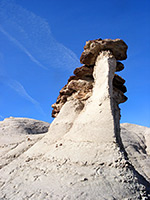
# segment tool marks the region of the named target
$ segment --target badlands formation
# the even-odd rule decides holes
[[[0,136],[2,140],[0,144],[1,151],[0,188],[1,186],[0,197],[1,200],[18,200],[22,199],[43,200],[56,199],[69,200],[136,200],[141,199],[146,200],[150,198],[150,128],[129,124],[122,124],[120,128],[120,113],[119,104],[124,102],[128,99],[124,94],[126,91],[125,80],[115,73],[124,69],[124,65],[118,61],[126,59],[127,46],[122,40],[118,39],[113,40],[109,39],[99,39],[87,41],[80,59],[83,66],[79,67],[74,70],[74,75],[69,78],[67,84],[62,88],[56,101],[52,106],[53,107],[52,116],[55,118],[50,127],[48,123],[42,122],[35,120],[20,118],[10,118],[0,122]]]

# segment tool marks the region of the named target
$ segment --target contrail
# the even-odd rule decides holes
[[[27,55],[29,59],[42,69],[51,71],[49,69],[55,68],[72,71],[72,69],[80,65],[79,60],[74,52],[70,49],[66,47],[62,44],[55,40],[51,32],[50,26],[47,21],[43,18],[36,15],[32,12],[25,9],[17,4],[15,0],[0,0],[0,34],[3,34],[8,40],[22,51]],[[10,78],[6,78],[7,74],[3,79],[3,83],[15,91],[21,96],[29,101],[42,113],[42,109],[39,103],[29,95],[21,83],[16,80]],[[7,59],[7,52],[3,51],[5,52],[5,56]],[[4,73],[0,72],[0,75],[4,76]],[[14,54],[14,58],[18,55]],[[5,69],[7,72],[7,65]],[[44,85],[41,86],[44,88]],[[29,67],[31,66],[26,66]]]
[[[11,41],[17,46],[26,54],[27,54],[27,57],[28,55],[30,59],[35,63],[44,69],[48,69],[43,65],[31,55],[29,51],[19,42],[7,32],[0,26],[0,29],[1,33],[2,33]]]
[[[22,84],[15,80],[10,79],[8,80],[7,78],[7,83],[6,83],[8,86],[14,90],[20,95],[32,103],[36,105],[39,104],[39,103],[30,96],[26,91],[22,85]]]
[[[25,99],[32,103],[39,111],[40,112],[44,115],[45,115],[45,114],[42,108],[41,109],[40,103],[31,97],[27,92],[21,83],[15,80],[8,78],[9,77],[0,76],[0,81],[15,91],[21,96]]]
[[[0,30],[5,36],[17,46],[36,64],[44,69],[50,69],[50,67],[67,69],[72,71],[72,69],[80,64],[79,60],[74,52],[57,41],[53,38],[48,22],[44,18],[40,17],[29,11],[17,4],[13,1],[1,0],[0,3],[0,18],[2,23]]]
[[[0,119],[4,119],[5,118],[1,115],[0,114]]]

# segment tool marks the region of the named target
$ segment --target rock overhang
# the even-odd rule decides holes
[[[103,39],[105,40],[99,39],[95,39],[97,40],[91,40],[87,41],[85,47],[84,45],[84,50],[82,54],[81,53],[80,62],[83,64],[90,65],[94,65],[97,57],[100,52],[106,50],[110,50],[114,56],[115,56],[116,60],[125,60],[127,57],[127,51],[128,47],[124,41],[120,39],[113,39],[115,40],[107,39]]]

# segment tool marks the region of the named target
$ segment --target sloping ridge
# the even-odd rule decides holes
[[[119,182],[120,181],[130,181],[126,179],[129,175],[125,177],[121,174],[119,174],[115,177],[113,167],[118,167],[123,168],[118,161],[114,159],[113,163],[108,167],[113,170],[104,171],[106,167],[105,163],[101,162],[96,166],[95,164],[90,166],[85,163],[77,163],[67,164],[67,160],[63,162],[56,160],[51,161],[43,156],[38,154],[37,156],[35,151],[33,158],[27,154],[14,159],[8,166],[1,169],[0,177],[1,179],[1,190],[0,195],[1,199],[24,199],[22,198],[31,199],[60,199],[66,196],[66,198],[71,199],[113,199],[116,194],[118,190],[119,185],[115,186],[116,182],[115,181],[113,186],[115,195],[112,194],[111,184],[110,184],[112,177],[116,178],[120,178]],[[133,163],[134,161],[134,166],[139,173],[145,174],[145,168],[147,167],[146,171],[148,172],[149,167],[150,163],[149,161],[150,157],[148,152],[143,153],[133,148],[139,143],[141,144],[141,140],[144,140],[143,148],[145,143],[149,142],[148,134],[150,137],[150,128],[140,126],[131,124],[122,124],[121,126],[123,142],[126,150],[130,156],[130,162]],[[144,163],[143,157],[145,157],[146,163],[139,167],[139,163]],[[96,188],[103,189],[97,194]],[[129,199],[129,194],[125,192],[126,199]],[[121,193],[119,197],[115,199],[123,199]],[[91,179],[87,174],[95,177]],[[11,127],[11,130],[15,130],[15,127]],[[24,140],[26,143],[26,138],[27,136],[23,134],[25,136]],[[147,180],[150,180],[150,176],[147,176]],[[95,189],[94,191],[91,187],[92,184]],[[88,194],[90,190],[94,194]],[[36,137],[35,133],[34,135],[29,137]],[[38,143],[39,149],[42,147]],[[135,199],[134,197],[130,197],[130,199]],[[18,138],[22,135],[18,134]],[[55,147],[56,149],[62,146]],[[129,163],[124,163],[125,166]],[[47,152],[49,149],[47,145]],[[107,190],[106,194],[103,193]],[[141,135],[138,138],[137,135]],[[71,194],[72,191],[75,194]],[[138,176],[141,178],[141,175]]]

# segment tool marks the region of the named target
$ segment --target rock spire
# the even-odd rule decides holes
[[[92,92],[94,81],[93,73],[96,60],[98,56],[101,52],[107,51],[111,52],[114,57],[116,60],[114,72],[118,72],[124,69],[124,65],[120,62],[117,60],[122,60],[127,58],[127,48],[128,48],[124,41],[117,39],[113,40],[109,39],[96,39],[98,40],[93,40],[87,41],[82,54],[80,60],[83,65],[84,66],[78,67],[73,71],[74,75],[69,77],[67,84],[60,90],[59,95],[56,101],[57,102],[52,105],[53,110],[52,113],[52,117],[56,117],[60,111],[62,107],[67,101],[68,100],[72,98],[77,99],[84,103],[92,94]],[[127,99],[127,98],[124,94],[127,90],[124,84],[126,82],[123,78],[116,74],[114,74],[112,82],[113,86],[113,95],[117,102],[120,103],[124,103]]]
[[[74,70],[74,75],[69,78],[67,83],[60,91],[56,103],[52,105],[53,109],[52,116],[57,118],[58,117],[57,121],[64,115],[67,110],[67,114],[68,113],[65,120],[69,119],[68,120],[65,125],[71,124],[71,128],[65,136],[65,139],[70,140],[81,142],[84,141],[89,141],[93,143],[98,143],[105,148],[104,146],[110,147],[113,143],[117,143],[118,146],[123,150],[122,142],[120,136],[120,110],[118,105],[125,102],[127,98],[124,94],[127,90],[124,84],[125,80],[121,77],[114,73],[120,71],[124,69],[124,65],[118,60],[126,59],[127,55],[127,46],[123,40],[117,39],[113,40],[109,39],[101,40],[103,39],[98,39],[94,40],[87,41],[82,54],[80,60],[83,66],[79,67]],[[70,121],[74,112],[76,119]],[[70,104],[74,105],[73,108]],[[55,120],[53,124],[56,124]]]

